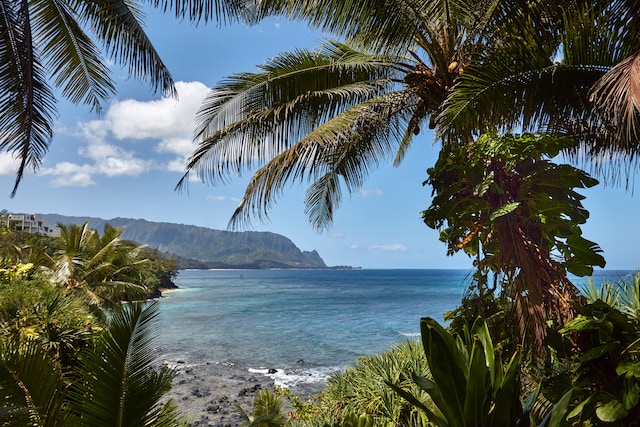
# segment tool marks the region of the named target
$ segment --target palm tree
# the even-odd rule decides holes
[[[148,261],[139,255],[142,248],[129,241],[124,240],[120,237],[124,229],[106,225],[102,236],[95,230],[89,228],[87,222],[82,225],[73,224],[69,225],[59,224],[60,234],[59,241],[61,246],[50,260],[49,267],[53,274],[53,281],[65,287],[68,292],[80,294],[91,306],[98,307],[112,305],[129,295],[139,298],[147,292],[146,288],[140,284],[140,277],[135,273]]]
[[[213,88],[200,109],[196,133],[199,144],[188,162],[185,175],[178,185],[179,189],[187,188],[189,173],[194,172],[203,180],[213,184],[225,182],[231,175],[244,173],[259,166],[248,185],[245,195],[231,221],[233,227],[249,224],[252,218],[266,219],[270,207],[284,187],[292,182],[310,182],[305,199],[307,217],[314,228],[320,230],[327,228],[341,199],[343,186],[350,193],[358,190],[372,167],[392,158],[399,163],[426,120],[432,128],[457,78],[495,35],[489,31],[492,22],[509,13],[510,4],[494,1],[469,2],[445,0],[427,2],[423,0],[305,1],[268,0],[259,3],[258,15],[281,14],[294,19],[304,19],[312,25],[345,38],[345,43],[330,41],[314,52],[302,50],[282,54],[263,65],[259,73],[242,73],[230,77]]]
[[[519,36],[511,38],[508,43],[497,43],[481,53],[458,80],[445,104],[439,122],[439,134],[446,141],[452,143],[460,142],[460,135],[478,134],[493,126],[505,132],[520,131],[553,133],[567,135],[577,141],[567,152],[572,158],[591,160],[597,172],[609,172],[614,180],[618,177],[624,164],[630,164],[636,161],[640,146],[638,87],[636,83],[639,67],[640,36],[639,5],[637,1],[615,0],[600,2],[574,0],[562,5],[547,5],[546,19],[541,21],[529,16],[504,20],[504,31],[511,32],[513,28],[519,28]]]
[[[80,372],[83,381],[75,382],[71,391],[73,398],[75,411],[79,416],[81,425],[144,426],[176,426],[178,417],[177,405],[171,400],[162,404],[161,397],[169,391],[175,372],[164,364],[159,370],[155,367],[157,352],[154,346],[157,329],[158,306],[154,303],[145,306],[139,303],[122,306],[110,321],[107,329],[102,335],[95,351],[85,359]]]
[[[102,53],[119,63],[135,78],[148,81],[153,90],[159,90],[166,94],[176,95],[172,77],[145,32],[142,21],[144,3],[163,10],[171,10],[178,17],[196,21],[217,18],[223,20],[241,16],[243,12],[243,0],[120,0],[100,1],[78,0],[0,0],[0,127],[0,149],[13,153],[20,163],[12,194],[14,196],[26,168],[38,169],[53,136],[53,123],[56,116],[54,87],[59,90],[64,98],[76,104],[85,104],[98,111],[115,91],[115,86]]]
[[[199,144],[187,164],[187,170],[177,188],[186,189],[191,172],[210,184],[224,183],[231,176],[257,168],[229,225],[234,228],[250,224],[253,219],[267,220],[269,209],[283,189],[292,182],[309,182],[305,200],[307,218],[316,230],[328,228],[345,189],[351,193],[360,188],[370,169],[391,158],[398,164],[423,126],[435,127],[444,144],[471,146],[479,135],[498,127],[503,132],[537,123],[536,131],[563,132],[582,138],[592,131],[577,121],[586,110],[590,89],[629,47],[606,32],[630,20],[628,15],[616,17],[610,1],[594,7],[593,2],[570,0],[554,3],[544,0],[529,2],[491,1],[482,2],[405,0],[331,1],[263,0],[258,13],[284,15],[293,19],[303,19],[316,27],[345,38],[346,42],[327,42],[317,52],[297,51],[281,54],[261,67],[261,72],[236,74],[219,83],[211,92],[200,109],[196,133]],[[525,326],[535,329],[539,348],[547,326],[543,314]],[[589,46],[598,42],[614,50],[590,63]],[[560,287],[567,281],[565,268],[546,285]],[[571,67],[554,64],[560,52],[571,61]],[[538,264],[535,259],[519,259],[516,268]],[[530,282],[527,277],[519,277],[520,288]],[[573,146],[566,151],[579,153],[581,146]],[[564,300],[560,308],[572,313]],[[569,289],[568,295],[575,296],[575,289]]]
[[[100,333],[95,351],[84,354],[79,367],[71,373],[66,371],[35,341],[0,343],[0,388],[3,392],[0,407],[11,410],[0,411],[0,421],[7,426],[57,426],[80,425],[121,426],[179,426],[179,415],[173,401],[162,403],[161,398],[170,388],[174,372],[165,365],[157,370],[153,340],[157,333],[155,320],[158,314],[157,306],[153,304],[146,307],[138,304],[132,304],[115,311],[106,329]]]

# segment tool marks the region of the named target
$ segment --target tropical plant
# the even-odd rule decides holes
[[[597,287],[591,279],[581,290],[586,297],[588,302],[592,303],[600,300],[613,308],[619,310],[628,317],[640,323],[640,272],[635,273],[621,278],[615,281],[606,281]]]
[[[581,202],[584,197],[575,190],[594,186],[598,182],[582,171],[566,164],[556,164],[551,161],[561,150],[573,144],[571,140],[545,135],[500,136],[487,132],[470,145],[444,147],[436,164],[428,170],[429,177],[426,183],[433,188],[434,197],[429,208],[421,214],[428,227],[441,230],[440,239],[447,244],[448,255],[461,251],[472,257],[478,273],[474,277],[475,297],[480,303],[479,311],[485,306],[485,296],[490,299],[499,294],[507,299],[508,311],[516,321],[511,322],[522,346],[531,347],[539,353],[544,351],[543,341],[550,323],[557,328],[572,318],[571,302],[577,299],[578,292],[567,276],[567,272],[580,276],[591,275],[594,265],[604,267],[605,263],[598,245],[582,237],[581,225],[587,221],[588,213]],[[493,314],[480,312],[475,315]]]
[[[480,52],[466,68],[446,101],[439,122],[439,134],[449,143],[466,143],[465,135],[485,132],[487,128],[497,127],[501,132],[511,132],[515,129],[527,132],[561,133],[572,137],[577,142],[564,150],[574,157],[591,159],[598,170],[610,169],[615,178],[620,172],[619,162],[634,162],[639,148],[637,89],[634,82],[638,72],[640,40],[637,36],[640,24],[638,2],[625,0],[594,1],[572,0],[564,2],[530,2],[537,13],[507,15],[501,22],[504,33],[515,35],[505,43],[499,42]]]
[[[5,228],[0,228],[0,259],[2,264],[8,267],[12,267],[21,263],[33,263],[37,268],[46,262],[46,253],[50,248],[51,241],[50,237],[37,235]]]
[[[35,276],[28,279],[17,279],[3,283],[0,289],[0,334],[4,340],[19,342],[30,340],[39,344],[50,357],[66,368],[78,365],[78,357],[83,350],[92,348],[93,341],[102,326],[92,314],[84,302],[74,295],[68,295],[65,290],[57,287],[41,277]]]
[[[566,358],[566,369],[542,382],[542,394],[555,404],[548,417],[550,425],[634,425],[640,417],[640,325],[636,319],[612,307],[600,300],[578,307],[579,315],[559,331],[565,339],[549,341],[559,356]]]
[[[387,386],[387,382],[424,400],[427,396],[411,379],[413,374],[425,376],[429,374],[429,368],[420,341],[412,340],[397,345],[382,353],[358,358],[357,363],[334,375],[328,379],[326,388],[319,396],[318,408],[316,412],[330,418],[324,421],[330,424],[340,424],[351,416],[368,416],[380,425],[402,425],[423,426],[428,425],[427,418],[412,405],[408,403]]]
[[[0,415],[0,421],[2,425],[19,427],[30,426],[65,426],[66,420],[64,406],[67,395],[68,386],[63,377],[62,370],[58,362],[49,355],[36,340],[31,339],[25,340],[0,340],[0,388],[2,399],[0,407],[13,410]]]
[[[141,283],[140,274],[147,260],[139,255],[142,247],[120,238],[123,229],[106,225],[102,236],[95,230],[89,228],[87,222],[81,226],[75,224],[69,225],[59,224],[60,232],[58,248],[50,260],[49,267],[53,275],[52,280],[65,288],[71,293],[78,293],[92,306],[96,307],[113,305],[123,299],[133,299],[140,298],[149,291]]]
[[[391,383],[388,384],[409,402],[426,414],[430,422],[437,426],[504,426],[529,425],[529,412],[524,410],[520,397],[521,392],[520,371],[521,352],[516,351],[507,363],[503,364],[499,348],[495,348],[484,319],[478,318],[470,328],[466,328],[463,335],[452,335],[433,319],[424,317],[420,322],[423,348],[430,370],[430,377],[413,374],[413,381],[431,398],[429,403],[417,396]]]
[[[169,391],[175,372],[165,365],[156,369],[156,350],[153,344],[157,331],[155,320],[159,314],[157,303],[152,303],[146,306],[134,303],[125,305],[113,315],[106,330],[100,337],[96,349],[85,357],[78,373],[82,379],[73,383],[72,395],[74,411],[82,425],[145,426],[176,426],[178,418],[177,407],[173,401],[162,403],[161,397]]]
[[[287,420],[284,414],[284,399],[279,395],[268,390],[258,390],[254,399],[252,415],[250,415],[239,405],[235,405],[241,416],[244,427],[280,427],[284,426]]]
[[[44,350],[40,343],[33,339],[0,340],[0,389],[2,398],[1,407],[13,409],[0,414],[0,421],[6,426],[71,426],[75,425],[110,426],[177,426],[180,421],[175,404],[171,400],[162,404],[161,398],[170,388],[174,372],[166,366],[157,369],[153,342],[156,331],[154,321],[158,314],[157,307],[153,304],[144,307],[140,304],[129,304],[114,312],[106,329],[99,336],[95,351],[83,352],[80,365],[70,372]]]
[[[508,1],[481,1],[370,0],[355,2],[344,0],[263,0],[258,2],[257,17],[276,14],[303,21],[347,42],[325,44],[318,52],[300,51],[280,54],[257,73],[240,73],[218,83],[201,107],[196,133],[199,145],[187,164],[187,175],[192,171],[209,184],[225,183],[230,176],[247,172],[258,166],[230,225],[236,228],[268,217],[268,211],[288,183],[310,181],[306,196],[306,213],[313,227],[322,230],[329,225],[345,189],[350,192],[359,189],[371,168],[394,156],[396,164],[401,161],[416,134],[428,122],[446,144],[466,144],[489,129],[498,128],[501,132],[524,131],[569,134],[577,142],[563,151],[601,160],[604,155],[632,160],[637,118],[631,74],[637,69],[638,34],[637,3],[627,0],[597,2],[578,0],[518,2]],[[617,68],[595,87],[593,99],[610,99],[616,108],[594,107],[590,100],[590,89],[617,64]],[[185,188],[189,182],[185,175],[177,187]],[[606,97],[606,93],[629,95]],[[600,162],[602,168],[612,163]]]
[[[243,1],[239,0],[118,0],[108,1],[66,0],[1,0],[0,5],[0,127],[1,131],[0,148],[14,153],[20,164],[12,194],[14,196],[26,168],[39,168],[53,135],[56,99],[51,83],[70,102],[87,105],[98,111],[115,91],[115,85],[110,76],[109,63],[103,58],[102,52],[120,64],[135,78],[149,81],[152,89],[175,95],[172,77],[145,32],[142,23],[143,7],[146,3],[165,11],[171,10],[178,17],[196,21],[217,18],[224,20],[243,15]]]
[[[470,2],[443,0],[428,2],[423,0],[311,1],[266,0],[259,2],[258,15],[281,14],[291,18],[305,20],[314,26],[344,38],[349,42],[328,41],[317,51],[300,50],[281,54],[260,67],[261,72],[236,74],[222,81],[213,88],[201,107],[196,130],[198,145],[187,164],[187,172],[178,185],[178,189],[187,187],[191,171],[210,184],[224,183],[231,176],[257,168],[230,223],[236,227],[249,224],[252,219],[266,220],[269,209],[285,186],[293,182],[310,182],[305,198],[306,214],[312,226],[319,231],[328,227],[341,200],[343,188],[350,192],[358,191],[371,168],[391,159],[399,164],[424,123],[439,116],[443,103],[461,72],[490,41],[499,42],[491,31],[492,23],[512,11],[504,8],[528,7],[492,1]]]

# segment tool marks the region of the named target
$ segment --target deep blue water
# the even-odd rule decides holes
[[[380,352],[399,342],[419,336],[419,318],[427,316],[442,321],[444,313],[457,307],[469,280],[469,271],[465,270],[209,270],[181,271],[176,280],[180,290],[168,294],[160,300],[161,335],[159,343],[166,361],[183,360],[188,363],[225,362],[248,368],[272,367],[293,371],[311,372],[320,376],[355,362],[358,356]],[[603,276],[610,281],[616,280],[629,272],[604,271],[593,277],[596,283],[601,282]]]

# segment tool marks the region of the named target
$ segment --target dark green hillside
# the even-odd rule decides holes
[[[196,264],[203,268],[326,268],[325,263],[316,251],[302,251],[289,239],[281,235],[268,232],[231,232],[181,224],[152,222],[140,219],[116,218],[109,220],[85,217],[71,217],[52,214],[43,215],[50,224],[65,223],[63,224],[88,222],[91,228],[102,230],[106,223],[119,227],[125,227],[123,237],[141,244],[146,244],[153,248],[182,257],[199,261],[203,264]]]

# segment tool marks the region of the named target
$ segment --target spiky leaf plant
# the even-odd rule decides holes
[[[74,383],[73,395],[75,399],[75,409],[79,416],[83,425],[132,427],[139,426],[175,426],[178,418],[177,410],[173,402],[161,403],[161,398],[170,388],[175,372],[166,366],[156,367],[156,351],[153,345],[154,338],[157,332],[157,326],[154,322],[159,313],[157,305],[153,303],[149,305],[137,304],[124,305],[122,309],[114,313],[106,330],[99,341],[96,350],[84,360],[79,373],[82,380]]]
[[[428,394],[433,404],[393,384],[389,384],[395,391],[425,413],[434,425],[443,427],[456,426],[460,427],[469,426],[515,426],[521,420],[526,423],[529,415],[524,412],[520,397],[521,387],[519,373],[521,352],[517,351],[505,365],[498,350],[494,348],[486,323],[480,318],[461,336],[451,334],[433,319],[424,317],[420,322],[423,347],[432,374],[428,376],[413,375],[414,382]]]
[[[67,393],[67,386],[63,378],[61,367],[56,360],[51,358],[38,341],[33,339],[25,340],[12,340],[0,342],[0,407],[5,409],[0,415],[0,423],[4,426],[13,427],[23,427],[27,426],[42,427],[65,426],[66,418],[64,408],[64,404]]]

